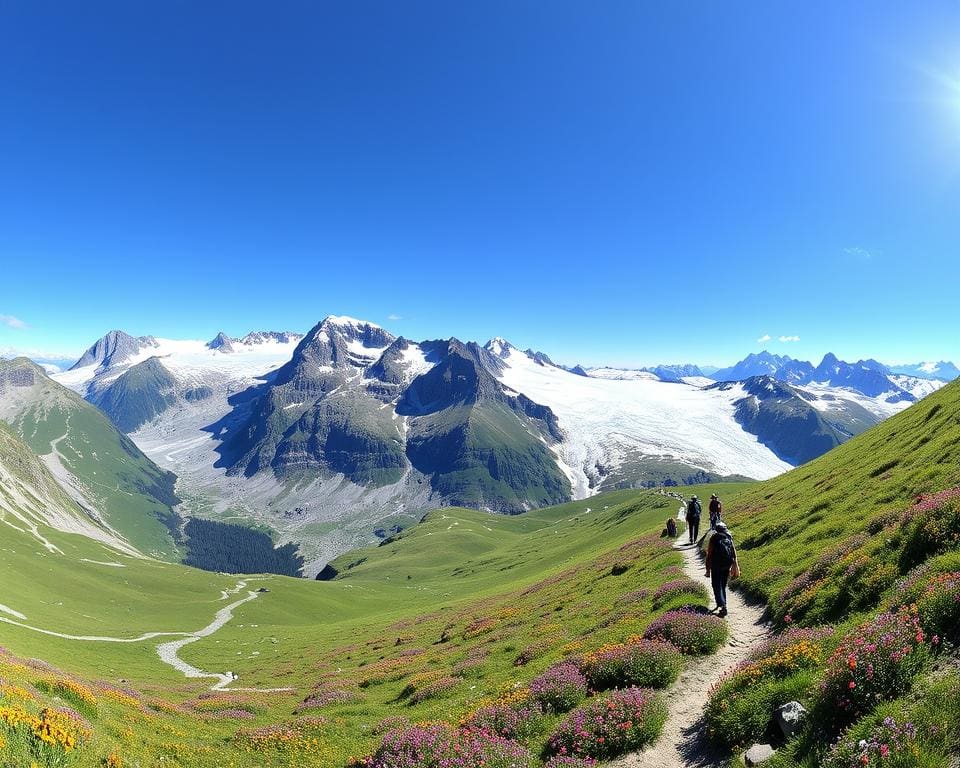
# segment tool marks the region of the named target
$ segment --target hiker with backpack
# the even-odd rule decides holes
[[[739,566],[737,560],[737,555],[731,534],[725,523],[719,521],[716,525],[714,534],[710,537],[705,558],[706,576],[710,577],[718,610],[718,615],[722,617],[728,615],[726,595],[727,587],[731,575],[735,578],[739,576]]]
[[[686,521],[688,525],[689,537],[689,543],[693,544],[697,541],[702,508],[696,495],[693,495],[690,500],[687,506]]]
[[[710,515],[710,528],[715,529],[722,516],[722,504],[717,495],[712,493],[711,498],[708,506]]]

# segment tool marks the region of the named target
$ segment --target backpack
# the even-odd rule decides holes
[[[688,505],[687,510],[687,517],[694,519],[699,519],[701,515],[701,508],[700,504],[698,500],[691,500]]]
[[[729,568],[733,563],[735,559],[735,552],[732,538],[728,534],[715,533],[711,540],[712,553],[711,556],[711,568],[721,570]]]

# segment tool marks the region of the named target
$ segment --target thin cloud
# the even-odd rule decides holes
[[[778,338],[780,342],[785,343],[799,342],[801,338],[797,335],[782,335]]]
[[[760,344],[768,342],[771,340],[771,336],[768,334],[764,334],[764,335],[760,337],[757,339],[757,343]]]
[[[27,325],[23,320],[11,315],[0,314],[0,323],[12,329],[26,329]]]
[[[387,319],[390,321],[398,321],[404,319],[400,315],[391,313],[393,314],[388,315]]]
[[[874,257],[875,253],[872,251],[860,246],[852,246],[843,249],[843,253],[847,256],[862,262],[871,261]]]

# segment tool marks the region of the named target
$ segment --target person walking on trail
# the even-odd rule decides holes
[[[694,544],[698,537],[699,526],[702,510],[701,505],[696,495],[691,497],[687,506],[686,521],[688,525],[689,537],[689,543]]]
[[[711,498],[708,506],[710,515],[710,528],[715,529],[722,516],[722,504],[717,495],[712,493]]]
[[[710,576],[719,616],[723,617],[727,615],[727,585],[732,574],[734,578],[739,576],[739,567],[737,561],[737,555],[731,534],[725,523],[719,521],[716,525],[714,534],[710,537],[705,558],[706,576]]]

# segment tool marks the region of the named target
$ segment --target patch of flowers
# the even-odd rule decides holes
[[[360,676],[359,685],[362,688],[398,680],[406,674],[407,664],[415,659],[415,657],[403,657],[401,658],[387,659],[365,666],[358,670],[358,675]]]
[[[883,613],[860,625],[844,637],[828,660],[820,694],[824,703],[835,710],[843,720],[851,719],[871,709],[879,702],[897,697],[909,689],[913,677],[922,669],[928,657],[928,641],[915,612],[907,608],[894,613]]]
[[[68,701],[91,715],[96,714],[97,706],[97,699],[93,692],[86,686],[68,678],[58,678],[51,682],[43,681],[36,683],[39,689]]]
[[[51,708],[44,708],[36,715],[18,706],[0,706],[0,723],[22,738],[28,739],[32,751],[38,758],[57,762],[61,756],[73,751],[89,740],[91,732],[81,717],[75,717],[70,713]]]
[[[546,747],[548,754],[555,755],[609,759],[652,743],[659,736],[667,717],[667,707],[660,695],[651,689],[639,688],[628,688],[614,691],[590,701],[568,714],[549,737]]]
[[[363,697],[359,693],[338,688],[328,688],[319,690],[312,693],[307,696],[296,709],[297,713],[313,709],[317,709],[337,704],[352,703],[363,701]]]
[[[302,720],[293,722],[282,723],[255,728],[240,728],[232,738],[242,751],[252,754],[257,754],[269,751],[295,755],[299,758],[312,758],[319,764],[324,764],[331,759],[331,751],[317,733],[311,722]]]
[[[543,711],[537,702],[531,699],[529,689],[520,689],[516,695],[509,695],[495,701],[482,704],[460,722],[461,730],[490,733],[512,740],[523,740],[535,732],[543,715]]]
[[[825,653],[823,645],[833,632],[829,627],[815,629],[793,628],[771,638],[756,648],[749,657],[711,687],[705,711],[707,730],[713,740],[729,746],[742,746],[762,736],[767,729],[776,707],[805,694],[824,658]]]
[[[588,681],[576,664],[565,661],[554,664],[530,682],[529,689],[530,698],[544,709],[561,713],[569,710],[581,702],[588,694]]]
[[[727,625],[723,619],[691,608],[686,608],[666,612],[653,621],[644,632],[643,638],[670,642],[682,652],[687,654],[704,655],[712,653],[717,650],[727,637]]]
[[[933,554],[957,546],[960,541],[960,488],[951,488],[929,496],[920,497],[904,516],[902,527],[908,531],[903,553],[910,562],[919,562]]]
[[[833,745],[824,763],[824,768],[871,768],[883,766],[902,766],[914,764],[914,758],[919,757],[919,749],[917,729],[911,722],[901,723],[891,717],[887,717],[871,731],[867,737],[862,739],[849,735],[843,737]]]
[[[697,598],[707,600],[709,596],[705,586],[685,576],[664,583],[657,588],[653,594],[653,602],[655,607],[662,606],[670,600],[677,597]]]
[[[493,618],[483,618],[474,621],[465,627],[462,635],[464,639],[468,640],[488,633],[494,630],[497,625],[497,620]]]
[[[481,765],[485,768],[527,768],[533,763],[531,754],[521,745],[492,733],[460,730],[444,723],[428,723],[390,731],[384,737],[380,746],[372,756],[351,760],[350,765],[360,768],[474,768]]]
[[[933,577],[927,583],[917,603],[919,618],[922,626],[938,640],[946,639],[953,643],[960,643],[960,572],[950,572]]]
[[[415,689],[409,697],[409,704],[415,705],[432,698],[434,698],[447,692],[458,686],[462,682],[462,678],[447,676],[441,676]]]
[[[591,758],[581,757],[575,757],[563,755],[559,755],[550,759],[544,766],[544,768],[594,768],[598,765],[597,761]]]
[[[593,689],[598,690],[635,686],[657,688],[665,688],[675,681],[682,667],[682,656],[677,646],[664,640],[643,638],[634,636],[623,643],[605,645],[583,657],[580,667]]]
[[[514,661],[514,666],[524,666],[534,659],[539,657],[549,652],[553,649],[554,645],[553,641],[545,640],[526,646],[517,656]]]
[[[651,593],[650,589],[639,589],[621,594],[616,600],[614,604],[622,606],[640,602],[650,597]]]

